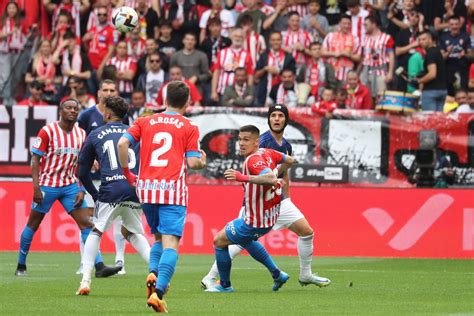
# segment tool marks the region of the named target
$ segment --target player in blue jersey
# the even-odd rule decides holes
[[[122,216],[122,224],[121,231],[124,236],[143,258],[147,262],[149,261],[150,245],[145,237],[141,219],[142,212],[138,198],[133,187],[129,185],[118,164],[117,147],[118,141],[128,128],[122,121],[128,110],[128,105],[123,98],[116,96],[104,97],[103,117],[106,124],[92,131],[87,138],[79,157],[79,174],[81,181],[96,203],[94,215],[94,227],[85,244],[82,262],[83,266],[83,277],[79,288],[75,294],[80,295],[88,295],[90,291],[91,277],[94,259],[98,252],[101,236],[110,226],[117,216]],[[89,171],[95,159],[100,165],[101,184],[98,192],[94,186]],[[137,167],[137,159],[138,147],[129,149],[129,169],[133,170]]]
[[[105,79],[99,83],[98,98],[98,103],[83,111],[80,115],[78,119],[79,126],[86,131],[86,135],[88,135],[95,129],[104,125],[105,124],[103,115],[105,110],[104,98],[111,96],[118,96],[117,83],[109,79]],[[121,222],[120,218],[117,218],[114,223],[114,238],[116,249],[116,256],[115,260],[116,266],[123,267],[119,274],[125,274],[124,259],[125,247],[126,241],[120,232]],[[100,178],[99,165],[95,162],[92,167],[93,171],[91,175],[95,187],[98,188],[100,184]],[[86,194],[85,199],[91,215],[95,206],[92,198],[90,194]],[[128,119],[126,115],[122,121],[122,122],[128,125]],[[81,246],[81,258],[83,249]],[[78,272],[79,275],[81,269]]]
[[[293,203],[290,198],[289,191],[289,180],[288,173],[285,172],[283,176],[284,181],[282,202],[281,200],[280,214],[275,225],[273,226],[273,230],[279,230],[287,228],[299,236],[297,246],[300,264],[300,270],[299,283],[303,286],[314,284],[320,287],[328,286],[331,282],[330,280],[312,273],[313,241],[314,235],[313,230],[309,223],[301,212]],[[292,146],[283,136],[284,132],[289,120],[289,114],[286,106],[277,104],[269,108],[268,115],[268,120],[269,130],[260,136],[260,148],[269,148],[283,153],[289,156],[293,154]],[[209,273],[202,279],[201,284],[204,289],[215,287],[218,274],[217,266],[215,262]],[[235,244],[229,247],[229,253],[232,259],[240,253],[243,249]]]

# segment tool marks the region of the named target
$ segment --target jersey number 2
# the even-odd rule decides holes
[[[163,144],[158,148],[153,151],[151,157],[150,166],[157,167],[166,167],[168,164],[168,159],[160,159],[160,155],[161,156],[166,153],[171,149],[172,145],[172,136],[170,133],[166,132],[159,132],[154,135],[153,139],[153,143],[156,144]]]
[[[107,152],[108,158],[109,158],[110,170],[114,170],[118,168],[117,155],[116,157],[115,145],[113,141],[114,140],[107,140],[103,145],[103,152]],[[129,159],[128,168],[131,169],[135,168],[136,164],[136,156],[134,151],[130,148],[128,149],[128,153]]]

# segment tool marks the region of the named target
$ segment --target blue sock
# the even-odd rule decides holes
[[[81,238],[84,244],[85,244],[86,241],[89,234],[92,230],[90,227],[83,230],[81,230]],[[95,260],[95,264],[103,263],[103,259],[100,250],[99,251],[97,255]]]
[[[175,269],[178,259],[178,255],[177,251],[171,248],[167,248],[163,250],[161,258],[159,263],[158,270],[159,272],[157,280],[156,285],[157,294],[161,294],[162,296],[166,289],[174,273]]]
[[[26,265],[26,258],[29,251],[32,240],[35,232],[29,227],[26,224],[25,227],[22,232],[20,241],[20,245],[18,261],[19,264]]]
[[[279,276],[280,272],[280,271],[271,257],[261,243],[257,241],[253,241],[244,247],[253,258],[258,261],[264,265],[265,265],[272,275],[273,278],[277,278]]]
[[[220,279],[220,283],[222,287],[226,288],[231,286],[230,275],[232,265],[232,261],[230,257],[228,247],[222,248],[215,247],[215,251],[216,261],[219,273]]]
[[[151,248],[150,252],[149,265],[149,272],[152,273],[152,271],[156,275],[158,275],[158,269],[161,257],[162,257],[163,250],[162,246],[162,242],[155,241],[155,242]]]

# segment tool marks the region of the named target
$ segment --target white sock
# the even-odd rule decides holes
[[[133,247],[145,261],[147,263],[149,263],[150,251],[150,246],[146,238],[143,234],[130,234],[128,240]]]
[[[233,259],[243,251],[243,249],[241,246],[237,245],[229,245],[228,249],[229,251],[230,258]],[[219,276],[219,274],[216,262],[215,260],[207,276],[215,279]]]
[[[84,252],[82,260],[83,268],[83,276],[82,281],[91,281],[92,272],[94,267],[96,257],[99,251],[101,236],[94,232],[91,232],[88,237],[84,246]]]
[[[82,260],[84,252],[84,243],[83,243],[81,234],[79,231],[79,238],[80,252],[81,262],[82,264]]]
[[[120,261],[124,262],[125,263],[124,255],[125,251],[126,240],[123,236],[121,232],[122,221],[120,217],[114,221],[114,237],[116,253],[115,262]]]
[[[312,265],[313,247],[313,240],[314,234],[308,236],[298,237],[297,247],[300,263],[300,277],[304,277],[308,276],[312,274],[311,263]]]

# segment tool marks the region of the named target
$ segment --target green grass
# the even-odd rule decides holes
[[[199,286],[202,277],[207,272],[214,257],[208,256],[182,255],[172,282],[172,290],[166,297],[171,314],[207,314],[220,315],[233,314],[264,315],[283,314],[287,315],[334,314],[390,314],[395,315],[418,314],[469,314],[474,315],[474,260],[387,259],[369,258],[315,258],[314,266],[320,275],[328,277],[334,282],[329,287],[321,289],[314,286],[302,287],[297,283],[299,267],[297,257],[274,257],[279,266],[291,276],[290,280],[279,292],[273,293],[271,289],[272,281],[266,270],[247,256],[236,258],[231,276],[236,293],[226,294],[203,293]],[[146,266],[137,255],[126,255],[126,275],[102,279],[93,279],[91,296],[78,297],[74,294],[81,278],[75,274],[79,259],[78,253],[30,253],[28,260],[28,277],[22,278],[12,276],[16,266],[16,253],[0,253],[0,315],[31,314],[91,315],[102,314],[152,314],[152,310],[145,307],[145,295],[144,280],[146,276]],[[106,262],[112,262],[113,256],[105,255]]]

